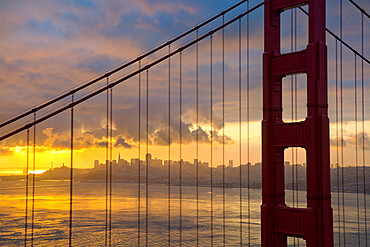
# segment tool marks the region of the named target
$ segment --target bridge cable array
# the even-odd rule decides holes
[[[228,8],[216,15],[201,23],[189,30],[173,38],[167,42],[154,48],[147,52],[124,64],[112,70],[107,72],[103,75],[99,76],[99,77],[81,85],[59,96],[29,110],[23,113],[18,114],[10,119],[0,123],[0,128],[1,128],[27,116],[61,100],[98,82],[101,80],[106,78],[136,63],[158,51],[164,48],[168,45],[173,43],[198,30],[200,28],[210,23],[225,14],[233,10],[249,0],[243,0]]]
[[[355,117],[356,174],[358,242],[361,243],[360,224],[359,189],[358,129],[357,86],[357,59],[361,59],[361,89],[362,148],[363,156],[362,160],[364,193],[363,193],[365,221],[365,240],[367,245],[366,191],[365,146],[365,113],[364,92],[365,88],[364,81],[364,61],[369,62],[364,56],[363,18],[368,14],[361,9],[362,23],[361,40],[361,54],[352,48],[343,41],[342,24],[342,0],[340,10],[341,24],[339,37],[327,30],[335,38],[336,46],[336,78],[336,96],[337,164],[338,203],[339,243],[346,245],[344,195],[344,163],[343,92],[343,44],[354,53],[355,85]],[[210,149],[211,157],[210,167],[211,195],[211,245],[213,244],[214,230],[214,219],[213,168],[213,55],[213,31],[200,38],[196,29],[196,112],[197,116],[196,147],[196,153],[197,159],[196,166],[197,240],[197,246],[199,242],[199,145],[199,115],[198,46],[199,41],[210,36],[210,120],[211,124],[210,139],[211,145]],[[248,161],[247,165],[248,213],[248,240],[250,244],[250,199],[249,176],[249,113],[249,25],[249,6],[246,14],[239,16],[239,26],[239,124],[240,198],[240,243],[243,244],[243,218],[242,153],[242,59],[241,18],[247,14],[247,157]],[[107,110],[106,183],[106,210],[105,233],[105,245],[111,245],[112,237],[112,197],[113,169],[112,165],[113,141],[113,87],[125,80],[120,80],[111,84],[107,76],[107,86],[103,89],[107,91]],[[179,52],[180,62],[180,164],[179,168],[180,182],[180,246],[182,239],[182,141],[182,96],[182,51],[191,45],[187,45],[173,52],[168,43],[168,53],[162,61],[168,58],[168,189],[168,245],[171,245],[171,170],[170,166],[171,150],[171,64],[170,57]],[[22,130],[27,129],[26,199],[25,232],[25,245],[27,245],[28,214],[29,160],[29,128],[33,126],[33,158],[31,243],[33,247],[34,235],[35,207],[36,140],[36,125],[50,117],[36,119],[36,113],[39,108],[32,112],[34,116],[33,124],[28,124]],[[148,154],[149,138],[149,68],[161,62],[153,62],[142,69],[139,61],[139,70],[124,78],[126,80],[134,75],[139,75],[139,123],[138,127],[139,149],[138,180],[138,245],[140,246],[141,207],[140,202],[140,163],[141,93],[141,72],[146,70],[146,154]],[[72,103],[62,110],[71,109],[71,141],[70,200],[69,245],[72,246],[72,213],[73,191],[73,136],[74,106],[100,93],[94,93],[76,102],[74,100],[76,90],[71,90]],[[224,84],[225,80],[224,61],[224,27],[230,24],[224,22],[224,15],[222,15],[223,23],[217,30],[222,29],[222,115],[223,127],[225,123],[225,91]],[[223,128],[223,151],[222,155],[223,165],[222,175],[223,203],[223,243],[226,244],[225,193],[225,133]],[[291,82],[292,120],[297,120],[297,77],[293,76]],[[149,213],[149,162],[147,157],[146,172],[146,245],[148,245]],[[298,196],[298,170],[296,165],[296,171],[292,166],[293,200],[293,205],[299,207]],[[291,47],[293,51],[293,42],[296,51],[297,40],[296,10],[294,11],[294,43],[293,39],[293,11],[291,17],[292,28]],[[340,41],[339,58],[339,72],[338,70],[337,45]],[[298,161],[297,147],[295,153],[295,160]],[[55,115],[63,111],[59,110],[51,115]],[[292,149],[292,162],[294,163],[294,154]],[[341,181],[339,177],[339,168],[341,168]],[[340,123],[340,135],[339,132],[339,121]],[[339,194],[341,193],[341,204]],[[293,108],[295,104],[295,114]]]
[[[108,122],[108,112],[109,106],[107,101],[107,133],[110,127],[109,135],[107,134],[107,163],[108,161],[108,144],[110,149],[109,164],[106,168],[106,242],[111,246],[112,214],[112,175],[113,123],[112,114],[113,94],[112,90],[115,83],[111,85],[107,82],[107,100],[109,96],[108,90],[110,90],[110,113]],[[344,43],[342,35],[342,26],[341,28],[340,39],[336,39],[336,43],[340,41],[340,93],[341,155],[342,185],[341,183],[342,208],[343,216],[338,216],[343,219],[343,233],[344,245],[346,244],[345,235],[345,225],[344,221],[345,217],[344,206],[344,173],[343,162],[344,158],[343,149],[343,86],[342,47]],[[210,33],[210,61],[211,71],[210,78],[211,96],[210,101],[211,141],[211,166],[210,170],[211,182],[211,245],[213,242],[213,174],[212,170],[213,148],[213,110],[212,67],[213,63],[212,56],[212,33]],[[364,121],[364,71],[363,67],[366,60],[363,53],[363,19],[364,13],[362,13],[362,50],[360,55],[355,51],[355,73],[357,70],[357,57],[361,58],[362,68],[362,112],[363,136],[362,140],[363,156],[363,170],[364,190],[366,185],[365,164]],[[27,156],[29,147],[29,127],[34,126],[33,170],[32,193],[32,226],[31,243],[33,244],[35,192],[36,123],[36,112],[34,112],[34,123],[31,125],[27,125]],[[247,153],[248,161],[247,166],[248,172],[248,237],[250,242],[250,224],[249,159],[249,49],[247,48],[247,120]],[[72,92],[72,104],[68,106],[71,110],[71,153],[70,210],[70,235],[69,240],[71,246],[72,236],[72,205],[73,173],[73,109],[76,104],[73,99],[74,95]],[[242,111],[241,106],[241,83],[242,79],[241,66],[241,20],[239,17],[239,110],[240,165],[242,161],[241,154],[241,141],[242,139],[241,122]],[[199,201],[198,181],[199,177],[198,156],[199,129],[198,110],[198,69],[197,71],[197,151],[197,240],[197,244],[199,240]],[[182,50],[178,50],[180,57],[180,161],[180,177],[182,176],[182,108],[182,65],[181,60],[182,54]],[[170,136],[171,127],[170,118],[171,76],[170,57],[175,54],[170,49],[168,44],[169,50],[167,57],[169,60],[169,86],[168,91],[169,95],[168,108],[168,136],[169,147],[168,155],[170,161],[171,153],[170,145],[171,141]],[[143,68],[147,72],[146,117],[146,152],[148,155],[148,144],[149,138],[148,134],[149,80],[149,68],[155,64]],[[171,238],[170,215],[171,197],[170,164],[168,164],[168,226],[168,243],[171,244]],[[147,159],[146,186],[146,244],[148,244],[148,232],[149,204],[148,179],[149,165]],[[242,234],[243,230],[242,219],[243,221],[242,182],[242,167],[240,167],[240,242],[243,242]],[[138,242],[140,245],[140,141],[139,142],[138,199],[139,203],[138,214]],[[358,177],[358,162],[357,151],[358,147],[357,116],[357,103],[355,103],[356,141],[356,173],[357,193],[359,184]],[[293,199],[298,207],[298,170],[296,170],[293,184]],[[225,171],[223,167],[223,231],[225,232]],[[222,30],[223,34],[223,93],[223,125],[225,120],[224,111],[224,30],[225,24],[223,20]],[[180,242],[181,244],[182,214],[182,179],[180,178]],[[297,120],[297,78],[294,79],[295,103],[295,120]],[[364,191],[365,223],[366,240],[367,242],[366,203],[366,194]],[[26,213],[28,205],[28,174],[27,172],[26,186]],[[224,148],[225,142],[225,135],[223,131],[223,164],[225,167],[225,152]],[[141,98],[139,95],[139,140],[140,140],[140,118]],[[27,216],[26,214],[25,225],[25,244],[27,241]],[[357,101],[357,74],[355,74],[355,96]],[[249,48],[249,26],[248,24],[247,29],[248,38],[247,43],[248,48]],[[142,69],[139,64],[139,72],[135,74],[140,76]],[[198,40],[197,43],[197,70],[198,68]],[[292,104],[293,106],[293,77],[292,79]],[[357,208],[359,216],[359,204],[357,199]],[[139,94],[141,93],[140,82],[139,84]],[[28,172],[28,155],[27,157],[27,170]],[[292,119],[294,115],[292,106]],[[225,233],[223,238],[225,244]],[[296,193],[294,197],[294,187]],[[358,219],[358,227],[360,230],[359,223]],[[199,39],[197,31],[197,40]],[[79,104],[84,101],[78,101]]]
[[[248,10],[237,17],[225,23],[223,14],[222,25],[199,38],[197,28],[196,33],[196,39],[173,52],[171,52],[169,43],[169,51],[168,55],[142,68],[140,59],[139,62],[139,69],[133,73],[115,82],[109,83],[109,75],[105,77],[108,80],[106,86],[80,99],[75,100],[75,94],[78,90],[72,90],[67,94],[72,96],[72,100],[69,105],[37,119],[36,114],[41,108],[35,108],[32,112],[34,116],[34,120],[32,124],[27,124],[27,133],[29,136],[29,127],[34,127],[33,153],[32,194],[32,224],[31,245],[33,245],[34,235],[35,197],[36,135],[36,125],[70,108],[71,113],[70,158],[70,193],[69,200],[70,204],[69,217],[69,230],[68,241],[70,246],[72,245],[73,221],[73,175],[74,169],[73,165],[74,143],[74,114],[75,106],[94,96],[106,91],[106,148],[105,191],[105,246],[111,246],[112,242],[112,223],[113,171],[112,163],[113,159],[112,155],[113,151],[113,87],[133,76],[139,75],[139,107],[138,130],[139,148],[138,181],[138,245],[140,245],[140,231],[141,219],[140,190],[141,164],[140,159],[141,155],[140,151],[141,125],[141,72],[146,71],[146,154],[148,154],[149,140],[149,68],[169,58],[169,87],[168,91],[169,95],[168,103],[169,117],[168,121],[169,139],[169,161],[171,152],[170,145],[171,141],[170,136],[171,127],[170,118],[171,76],[170,57],[178,53],[180,58],[180,167],[180,245],[182,240],[182,186],[182,114],[182,51],[196,43],[196,84],[197,90],[196,94],[197,126],[197,160],[196,164],[197,194],[197,244],[199,244],[199,127],[199,65],[198,42],[210,36],[210,86],[211,90],[210,94],[211,148],[211,165],[210,169],[211,183],[211,246],[213,243],[214,231],[213,226],[214,217],[213,170],[213,140],[214,136],[213,121],[213,43],[213,33],[222,29],[222,35],[223,77],[222,81],[223,113],[223,125],[225,121],[225,90],[224,86],[225,80],[225,73],[224,69],[225,65],[225,51],[224,28],[239,19],[239,51],[240,115],[240,140],[241,142],[241,86],[242,75],[241,24],[241,18],[263,5],[264,2],[252,8]],[[146,246],[149,242],[148,236],[149,222],[149,164],[147,158],[146,175]],[[242,222],[243,218],[242,189],[242,170],[240,167],[240,242],[243,242],[242,236],[243,232]],[[170,203],[171,183],[170,176],[171,174],[169,165],[168,190],[168,199],[169,211],[168,220],[169,224],[168,233],[168,239],[169,245],[171,241],[170,237],[171,233],[170,220],[171,216]],[[223,231],[226,232],[225,205],[225,167],[223,169]],[[248,183],[248,240],[250,243],[250,203],[249,180]],[[223,131],[223,165],[225,166],[225,132]],[[25,230],[25,245],[27,241],[27,217],[26,215]],[[248,161],[249,159],[249,124],[248,126]],[[249,120],[249,92],[248,90],[248,118]],[[28,204],[28,192],[27,190],[26,201],[26,208]],[[241,144],[240,142],[240,164],[241,166]],[[4,139],[14,134],[14,133],[2,137]],[[248,72],[249,73],[249,52],[248,54]],[[224,244],[226,240],[225,233],[223,238]],[[247,86],[249,91],[249,76]],[[249,34],[249,20],[247,33]],[[249,166],[248,168],[248,180],[249,178]],[[26,188],[28,190],[28,178]],[[28,139],[28,150],[29,148],[29,137]],[[27,161],[27,172],[28,170],[28,159]],[[248,38],[248,49],[249,47],[249,37]]]

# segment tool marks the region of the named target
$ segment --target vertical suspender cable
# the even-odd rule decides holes
[[[357,122],[358,124],[357,111],[357,61],[357,57],[355,53],[354,58],[354,101],[355,107],[354,105],[355,129],[355,161],[356,187],[356,198],[357,214],[358,242],[358,246],[361,246],[360,241],[361,243],[360,236],[360,217],[359,206],[360,208],[359,201],[359,185],[358,164],[358,129]]]
[[[169,56],[168,61],[168,164],[167,162],[168,168],[168,246],[172,245],[171,244],[171,59]],[[168,49],[169,55],[171,51],[171,48],[169,44]]]
[[[182,157],[182,52],[180,52],[179,55],[179,106],[180,106],[179,113],[179,142],[180,140],[179,151],[180,160],[179,169],[179,191],[180,189],[179,198],[179,245],[182,246],[182,166],[183,162]]]
[[[239,72],[238,70],[239,77],[239,108],[239,202],[240,206],[239,211],[239,226],[240,230],[239,234],[240,242],[240,246],[244,245],[243,244],[243,239],[242,232],[243,234],[242,223],[242,172],[242,143],[241,124],[242,118],[241,120],[242,114],[242,109],[241,105],[242,97],[242,85],[241,80],[242,82],[241,59],[241,55],[242,57],[241,50],[241,19],[239,19],[239,44],[238,42],[239,50]]]
[[[247,88],[246,92],[247,104],[247,136],[247,202],[248,224],[248,246],[252,245],[251,244],[251,221],[250,200],[250,165],[251,167],[250,158],[250,61],[249,44],[250,40],[249,27],[249,13],[246,17],[247,25],[247,55],[246,53],[247,59]],[[247,11],[249,11],[249,1],[247,1]]]
[[[213,230],[214,232],[213,225],[213,196],[213,37],[211,34],[210,39],[210,130],[211,128],[210,135],[210,175],[211,195],[211,246],[213,246]]]
[[[72,246],[72,219],[73,207],[72,209],[73,203],[73,148],[74,134],[73,130],[74,118],[74,105],[73,107],[74,101],[74,94],[72,94],[72,98],[71,117],[71,126],[70,135],[71,133],[70,139],[71,137],[70,150],[71,153],[70,158],[70,199],[69,218],[69,246]]]
[[[343,123],[343,46],[341,42],[340,47],[340,111],[341,133],[341,163],[342,161],[341,167],[342,175],[341,173],[342,201],[342,209],[343,217],[342,215],[343,223],[343,246],[345,247],[346,245],[346,240],[345,219],[345,203],[344,198],[345,200],[344,191],[344,152],[343,147],[344,149],[344,139],[343,141],[344,136]],[[343,39],[343,7],[342,0],[340,0],[340,38]]]
[[[26,166],[25,187],[26,195],[25,193],[26,198],[25,205],[25,226],[24,245],[27,246],[28,221],[28,203],[29,179],[29,129],[27,129],[27,148],[26,153],[27,151],[26,157]]]
[[[223,202],[223,208],[222,206],[223,214],[223,246],[226,246],[226,208],[225,201],[226,203],[225,190],[225,31],[223,27],[222,32],[222,123],[223,129],[222,138],[223,136],[222,143],[222,163],[223,165],[222,176],[223,192],[222,190]],[[222,22],[224,25],[224,14],[222,17]]]
[[[362,88],[362,94],[361,98],[362,104],[362,151],[363,157],[362,157],[363,179],[363,190],[364,212],[364,220],[365,228],[364,226],[365,236],[365,246],[368,246],[367,219],[366,187],[366,167],[365,144],[365,102],[364,93],[365,89],[364,78],[365,77],[364,70],[364,61],[362,58],[361,63],[361,70],[362,76],[361,74]],[[361,19],[361,54],[363,57],[364,53],[364,34],[363,36],[364,30],[364,15],[362,12]]]
[[[137,245],[140,246],[140,242],[141,224],[141,144],[141,94],[141,73],[139,73],[138,78],[139,82],[138,89],[138,189],[138,213],[137,211],[138,220],[137,224],[138,228],[138,234]],[[141,68],[141,60],[139,60],[139,71]]]
[[[199,65],[199,44],[197,41],[196,46],[196,122],[197,126],[196,139],[196,246],[199,246]],[[196,30],[196,39],[198,39],[198,30]]]
[[[31,246],[33,246],[34,238],[34,227],[35,209],[35,181],[36,155],[36,124],[34,124],[33,142],[33,165],[32,184],[32,208],[31,215],[32,213],[31,220]],[[34,123],[36,120],[36,112],[34,112]]]
[[[106,156],[105,175],[105,246],[109,245],[108,244],[108,202],[109,204],[108,197],[108,189],[109,169],[108,170],[109,163],[109,115],[109,90],[107,87],[106,94]],[[109,79],[107,78],[106,84],[109,85]]]
[[[110,176],[109,181],[110,185],[109,190],[109,246],[111,246],[112,238],[112,232],[111,234],[112,228],[112,188],[113,178],[112,176],[113,168],[112,164],[113,160],[112,154],[113,156],[113,89],[111,86],[110,91],[110,141],[109,139],[110,147],[110,167],[109,165],[110,170],[109,172]]]
[[[340,169],[339,164],[339,116],[338,89],[338,41],[336,38],[335,43],[335,71],[336,91],[336,101],[335,105],[336,113],[336,120],[335,118],[336,124],[336,161],[337,161],[336,165],[337,195],[337,208],[338,214],[337,212],[338,218],[338,230],[339,228],[338,235],[338,241],[339,247],[341,246],[341,218],[340,197],[340,184],[339,173]]]
[[[210,183],[211,189],[210,187],[211,193],[211,246],[213,246],[214,229],[213,208],[213,65],[213,37],[211,34],[210,39]]]
[[[149,167],[150,163],[149,158],[151,156],[147,155],[149,154],[148,148],[149,149],[149,99],[149,70],[146,70],[146,245],[147,247],[149,245],[148,241],[149,227],[149,173]]]

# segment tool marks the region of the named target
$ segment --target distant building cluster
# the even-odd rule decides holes
[[[196,159],[191,162],[182,160],[176,161],[153,158],[152,154],[147,153],[144,161],[137,158],[133,158],[129,161],[121,159],[120,153],[117,160],[112,160],[112,177],[115,182],[140,182],[147,181],[152,184],[166,184],[179,185],[181,177],[181,185],[195,186],[197,183],[199,186],[232,187],[242,187],[261,188],[262,176],[262,164],[259,162],[253,165],[249,163],[238,166],[234,166],[234,160],[229,160],[227,165],[210,166],[209,162],[203,162]],[[355,176],[357,171],[355,166],[347,166],[342,169],[340,164],[331,164],[331,178],[332,190],[335,191],[343,189],[347,192],[356,192],[358,188],[362,192],[364,181]],[[291,163],[290,161],[284,161],[285,171],[285,189],[293,189],[306,190],[306,164]],[[108,160],[102,163],[95,159],[93,169],[81,169],[75,168],[74,174],[74,178],[81,181],[106,181],[107,166],[111,162]],[[51,164],[51,169],[40,175],[40,179],[69,179],[70,175],[70,168],[64,165],[55,168],[55,164]],[[370,182],[366,180],[366,188],[367,194],[370,190]],[[337,178],[344,179],[344,183],[340,182]],[[370,167],[365,167],[369,174]]]
[[[112,166],[117,167],[126,167],[124,166],[138,167],[139,165],[144,166],[148,164],[149,166],[153,167],[157,167],[157,168],[165,166],[166,167],[169,165],[174,166],[178,166],[181,164],[184,166],[194,165],[198,165],[200,167],[209,167],[209,163],[207,162],[203,162],[199,161],[196,159],[194,159],[193,163],[191,163],[182,159],[180,161],[164,160],[156,158],[152,159],[152,154],[148,153],[145,156],[145,160],[141,160],[138,158],[132,158],[130,162],[126,160],[122,159],[121,160],[120,153],[117,160],[112,160]],[[98,169],[105,168],[106,164],[109,164],[110,161],[108,160],[107,159],[105,163],[100,163],[99,160],[95,160],[94,163],[94,169]],[[229,167],[233,167],[233,160],[229,160]]]

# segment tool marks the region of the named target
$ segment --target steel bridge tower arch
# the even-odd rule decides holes
[[[327,52],[325,32],[326,23],[325,18],[325,0],[266,0],[264,9],[264,44],[263,67],[263,110],[262,133],[262,199],[261,214],[262,236],[261,240],[264,247],[287,246],[287,236],[304,238],[308,246],[328,247],[333,246],[333,214],[331,206],[330,176],[329,135],[329,125],[327,95]],[[284,150],[290,147],[300,147],[306,150],[307,198],[307,208],[296,208],[288,207],[285,202],[284,165]],[[287,9],[298,7],[304,5],[308,5],[309,13],[309,42],[304,50],[289,53],[281,54],[280,49],[280,14]],[[305,120],[300,122],[286,123],[282,121],[282,77],[298,73],[307,73],[307,116]]]

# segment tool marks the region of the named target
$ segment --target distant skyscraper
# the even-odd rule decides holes
[[[150,165],[154,167],[161,167],[162,165],[162,160],[160,159],[154,158],[156,159],[151,159],[150,161]]]
[[[99,166],[99,162],[100,161],[96,160],[94,162],[94,168],[98,168]]]
[[[137,167],[138,165],[139,167],[140,161],[138,158],[133,158],[132,160],[131,158],[131,166]]]
[[[233,168],[233,160],[229,160],[229,164],[228,167]]]
[[[146,161],[151,161],[152,159],[152,155],[149,153],[147,153],[146,156]]]
[[[167,166],[172,164],[172,161],[170,160],[165,160],[164,162],[164,166]]]

